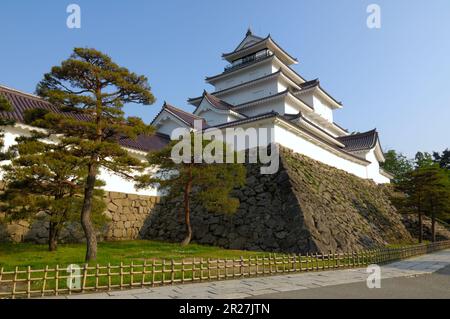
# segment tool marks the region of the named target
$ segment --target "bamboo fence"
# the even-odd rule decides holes
[[[116,289],[129,289],[139,287],[152,287],[215,280],[221,280],[282,274],[345,268],[352,268],[395,261],[444,249],[450,248],[450,241],[443,241],[427,244],[421,244],[391,248],[382,248],[363,251],[340,253],[284,254],[269,254],[244,258],[228,259],[194,258],[178,260],[154,259],[136,263],[113,265],[91,265],[85,264],[75,268],[55,266],[36,269],[29,267],[16,267],[12,270],[6,270],[0,267],[0,298],[28,298],[100,291],[108,291]]]

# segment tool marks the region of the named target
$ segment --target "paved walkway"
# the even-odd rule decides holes
[[[361,282],[366,282],[368,275],[365,267],[364,268],[350,269],[328,271],[312,272],[242,279],[190,284],[128,290],[99,293],[54,297],[72,299],[80,298],[89,299],[175,299],[181,298],[186,299],[238,299],[252,297],[265,296],[279,292],[299,291],[299,290]],[[381,267],[381,273],[382,279],[408,277],[433,273],[450,265],[450,249],[426,255],[419,256],[385,265]]]

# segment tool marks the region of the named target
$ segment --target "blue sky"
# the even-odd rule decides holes
[[[322,86],[344,104],[344,108],[335,112],[335,121],[353,131],[365,131],[375,127],[380,131],[382,144],[385,149],[393,148],[411,156],[418,150],[427,151],[442,150],[450,146],[449,128],[450,118],[450,1],[373,0],[267,1],[262,0],[228,1],[197,0],[193,1],[109,1],[75,0],[36,1],[2,0],[0,6],[0,84],[33,93],[37,83],[50,68],[69,56],[74,46],[94,47],[109,54],[116,62],[148,77],[157,101],[153,106],[126,106],[127,114],[140,116],[148,122],[153,118],[165,100],[188,111],[194,110],[186,102],[186,98],[200,95],[204,89],[212,90],[203,77],[220,73],[225,65],[220,53],[231,51],[242,39],[249,25],[257,35],[266,36],[269,32],[279,44],[301,62],[294,68],[307,79],[320,78]],[[71,3],[79,4],[82,11],[82,29],[67,29],[66,24],[66,7]],[[381,6],[381,29],[368,29],[366,8],[371,2]]]

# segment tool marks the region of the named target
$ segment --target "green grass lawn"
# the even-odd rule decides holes
[[[193,244],[183,247],[179,244],[144,240],[137,240],[134,241],[102,242],[98,244],[98,253],[97,260],[93,264],[107,265],[109,262],[113,265],[117,265],[121,262],[128,263],[132,261],[138,263],[143,263],[144,260],[159,259],[206,258],[233,258],[253,256],[262,253],[236,250],[231,250],[210,246]],[[46,245],[40,245],[29,243],[0,243],[0,267],[4,267],[5,270],[10,270],[17,266],[21,267],[30,266],[33,268],[44,268],[46,265],[53,266],[57,264],[61,266],[72,264],[84,264],[85,244],[75,244],[59,245],[57,252],[49,252]]]
[[[360,266],[408,257],[391,244],[390,251],[374,251],[355,254],[325,255],[316,257],[316,255],[299,256],[223,249],[217,247],[192,244],[183,248],[180,244],[152,241],[140,240],[136,241],[106,242],[99,243],[97,260],[88,267],[84,267],[85,244],[60,245],[57,252],[47,252],[47,246],[26,243],[16,244],[0,244],[0,283],[0,298],[14,296],[20,298],[24,297],[50,295],[61,293],[95,291],[106,289],[115,289],[192,282],[214,279],[218,280],[299,271],[313,271]],[[70,264],[76,264],[81,267],[76,278],[80,278],[79,286],[69,289],[72,276],[66,268]],[[27,266],[31,266],[32,272],[27,271]]]

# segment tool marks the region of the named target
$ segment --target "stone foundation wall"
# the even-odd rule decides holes
[[[418,216],[415,214],[406,214],[402,215],[402,219],[405,226],[415,239],[419,239],[419,227]],[[450,230],[441,225],[440,223],[436,222],[436,238],[438,241],[445,240],[450,240]],[[432,240],[431,223],[431,218],[427,217],[428,216],[423,216],[423,240]]]
[[[247,165],[247,176],[246,185],[241,189],[235,190],[234,195],[241,203],[237,213],[230,215],[209,213],[200,205],[193,204],[191,215],[194,242],[221,246],[227,248],[285,252],[344,251],[365,249],[392,243],[413,241],[402,222],[400,216],[390,202],[385,190],[377,184],[323,164],[306,157],[281,148],[280,153],[280,168],[277,174],[261,176],[258,165]],[[185,233],[183,218],[183,209],[181,199],[175,199],[161,205],[161,209],[156,211],[150,216],[146,238],[173,241],[181,241]]]
[[[107,208],[104,214],[110,221],[103,228],[98,230],[98,236],[99,240],[128,240],[137,239],[142,237],[142,232],[145,232],[148,217],[160,201],[159,197],[145,196],[112,192],[105,193],[105,200]],[[44,216],[39,216],[31,223],[25,220],[10,222],[1,222],[4,214],[0,213],[0,242],[5,242],[9,241],[18,242],[26,241],[40,243],[47,243],[48,237],[48,222],[46,222]],[[59,242],[63,243],[80,242],[84,240],[84,235],[79,223],[68,223],[61,232]]]
[[[159,197],[146,196],[113,192],[109,192],[106,196],[107,210],[105,214],[111,221],[108,226],[105,236],[105,240],[120,240],[137,239],[142,237],[142,232],[145,232],[146,227],[146,223],[151,213],[160,201]]]

